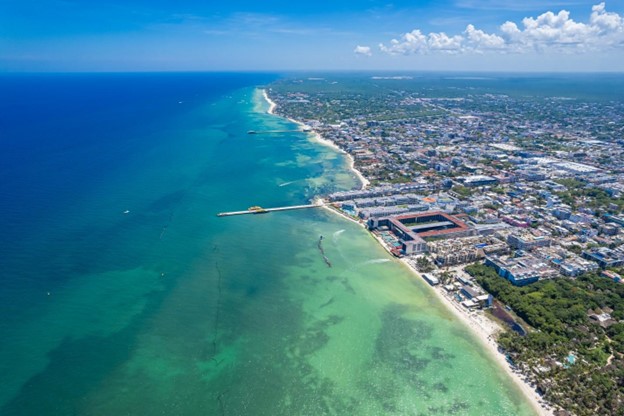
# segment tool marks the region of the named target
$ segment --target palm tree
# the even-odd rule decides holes
[[[441,284],[444,285],[449,284],[452,279],[453,278],[452,273],[447,270],[447,271],[442,272],[439,279]]]

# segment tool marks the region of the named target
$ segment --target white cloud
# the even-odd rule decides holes
[[[469,24],[463,33],[465,42],[464,43],[464,47],[475,51],[504,49],[505,45],[505,40],[501,37],[495,34],[488,34],[481,30],[477,29],[471,24]]]
[[[370,47],[368,46],[361,46],[359,45],[354,49],[354,53],[357,55],[368,56],[372,56],[372,52]]]
[[[434,51],[443,51],[451,53],[454,53],[460,49],[462,41],[462,37],[458,35],[450,37],[443,32],[439,33],[430,33],[427,40],[429,48],[430,48]]]
[[[402,36],[401,40],[393,39],[388,47],[381,43],[379,46],[382,51],[391,54],[409,54],[413,53],[420,54],[425,54],[431,52],[438,52],[455,53],[461,50],[463,38],[459,35],[449,36],[443,32],[436,33],[434,32],[424,35],[420,30],[416,29],[411,32],[407,33]]]
[[[501,25],[498,33],[487,33],[469,24],[461,34],[449,35],[443,32],[433,32],[426,35],[416,29],[390,41],[389,45],[379,44],[380,50],[390,54],[412,54],[447,53],[453,54],[468,53],[482,53],[490,51],[496,51],[504,53],[523,53],[533,51],[544,52],[570,52],[603,51],[616,48],[624,48],[624,19],[619,13],[607,12],[604,2],[594,6],[588,22],[584,23],[571,19],[568,11],[562,10],[555,14],[551,10],[536,17],[527,17],[523,19],[520,28],[516,23],[508,21]]]

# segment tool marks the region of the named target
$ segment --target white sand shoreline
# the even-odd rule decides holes
[[[436,288],[427,285],[454,316],[467,326],[478,340],[489,351],[490,355],[507,374],[520,390],[538,415],[553,416],[553,411],[540,403],[541,399],[537,392],[524,381],[521,374],[514,371],[507,362],[504,355],[499,352],[497,343],[494,339],[495,334],[502,329],[498,324],[484,316],[475,312],[469,312],[461,309],[461,306],[454,302],[445,295],[440,287]],[[354,160],[352,156],[331,141],[322,137],[319,133],[312,131],[310,136],[311,140],[331,148],[346,155],[349,161],[350,169],[356,174],[362,185],[362,189],[366,188],[370,183],[354,166]],[[363,223],[340,212],[324,203],[322,207],[330,212],[367,229]],[[277,104],[268,97],[267,91],[263,89],[263,97],[270,105],[268,113],[274,115]],[[418,271],[404,258],[400,260],[415,277],[423,280]],[[391,254],[389,249],[381,239],[370,233],[387,252]],[[290,121],[305,128],[305,123],[286,117]]]
[[[522,392],[536,412],[541,415],[550,416],[554,414],[552,409],[546,407],[540,403],[542,399],[540,395],[524,380],[521,373],[515,371],[511,368],[504,355],[499,351],[495,336],[498,332],[503,330],[498,324],[481,313],[473,312],[469,312],[463,309],[461,305],[451,300],[443,291],[441,287],[429,287],[455,316],[467,326],[477,338],[479,342],[489,350],[490,355],[509,376]],[[417,271],[404,259],[400,260],[416,275],[421,278]]]
[[[355,160],[351,155],[342,149],[332,141],[323,137],[317,132],[313,130],[309,132],[311,140],[318,143],[331,148],[342,154],[346,155],[347,159],[349,162],[349,168],[357,177],[361,184],[361,189],[364,189],[370,185],[370,183],[359,170],[355,168]],[[278,104],[271,100],[265,88],[262,90],[264,99],[269,103],[269,108],[268,113],[275,116],[275,109]],[[302,122],[288,117],[283,117],[291,122],[296,124],[302,128],[310,128]]]
[[[274,111],[277,106],[277,104],[270,99],[267,93],[266,89],[262,89],[263,97],[269,104],[268,114],[274,115]]]
[[[521,373],[516,372],[511,368],[504,355],[498,350],[498,346],[494,338],[497,333],[503,329],[497,323],[481,314],[465,310],[458,304],[445,295],[441,287],[432,287],[427,284],[427,286],[456,318],[460,320],[465,326],[469,328],[475,337],[489,351],[490,355],[507,374],[524,395],[537,414],[545,416],[553,416],[554,412],[540,403],[542,399],[538,393],[524,380]],[[364,224],[326,205],[322,206],[333,214],[338,215],[347,220],[355,223],[366,229]],[[416,278],[425,282],[417,270],[404,258],[399,260],[412,274]],[[390,248],[378,237],[371,233],[369,234],[391,255]]]

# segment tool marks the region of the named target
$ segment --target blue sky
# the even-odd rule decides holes
[[[600,1],[566,0],[495,0],[387,1],[367,0],[310,2],[269,0],[191,1],[176,2],[157,0],[146,1],[0,0],[0,71],[138,71],[231,70],[319,70],[330,69],[353,70],[380,69],[425,70],[596,71],[624,71],[624,2],[620,0]]]

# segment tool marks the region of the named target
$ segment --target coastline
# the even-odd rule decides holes
[[[277,106],[277,104],[270,99],[267,93],[266,89],[262,89],[263,97],[269,104],[268,114],[274,115],[275,114],[274,111]]]
[[[361,189],[365,189],[370,185],[370,181],[364,177],[364,176],[359,170],[355,168],[355,160],[350,154],[331,141],[323,137],[317,131],[310,131],[309,134],[311,141],[318,143],[325,146],[329,147],[338,152],[344,154],[349,162],[349,168],[355,175],[358,179],[361,185]],[[272,115],[281,116],[275,113],[275,111],[277,104],[273,101],[269,97],[266,89],[262,89],[263,98],[269,103],[269,108],[267,112]],[[289,121],[300,126],[302,129],[308,127],[304,123],[289,117],[284,117]]]
[[[454,302],[442,291],[441,287],[434,287],[426,285],[431,292],[433,292],[440,302],[460,321],[468,328],[478,341],[487,350],[489,355],[510,378],[523,394],[538,415],[547,416],[554,416],[553,409],[542,404],[542,398],[528,383],[524,381],[522,374],[513,370],[510,366],[505,357],[498,349],[498,345],[495,340],[495,337],[498,332],[503,330],[496,322],[476,312],[470,312],[461,308],[461,306]],[[420,274],[410,262],[405,257],[398,260],[407,268],[414,278],[424,282],[424,280]],[[352,218],[325,204],[324,203],[323,208],[347,220],[357,224],[366,229],[366,227],[363,223]],[[368,233],[390,254],[390,250],[386,244],[377,236],[372,233]]]
[[[460,305],[454,302],[444,293],[440,287],[428,287],[431,291],[435,292],[438,298],[454,316],[466,325],[477,339],[489,352],[489,354],[512,380],[532,406],[537,414],[544,416],[554,416],[553,409],[542,404],[543,398],[526,382],[525,382],[521,373],[513,370],[510,366],[505,357],[499,350],[495,337],[497,333],[503,330],[497,323],[477,312],[471,312],[461,309]],[[399,260],[408,267],[413,274],[424,281],[417,271],[404,259]]]
[[[498,350],[498,346],[495,340],[495,336],[502,328],[497,323],[481,314],[464,310],[457,304],[447,297],[440,287],[433,287],[426,285],[455,317],[467,327],[474,336],[485,348],[489,355],[511,379],[538,415],[553,416],[555,412],[550,408],[542,404],[542,399],[535,390],[522,378],[522,374],[513,370],[508,363],[504,355]],[[361,183],[361,189],[365,189],[370,183],[355,166],[355,162],[352,156],[333,142],[323,137],[317,131],[310,131],[310,140],[345,154],[349,161],[349,166]],[[358,225],[365,229],[367,228],[362,222],[348,216],[331,206],[321,199],[323,201],[322,208]],[[424,280],[417,270],[406,258],[398,259],[409,271],[415,279]],[[268,114],[275,115],[277,104],[268,97],[266,89],[262,89],[263,98],[269,103]],[[368,232],[390,255],[390,250],[384,242],[377,236]],[[285,116],[284,118],[302,127],[307,127],[304,123]]]
[[[357,177],[361,184],[361,189],[366,189],[370,185],[370,181],[364,177],[362,173],[355,167],[355,161],[353,157],[347,152],[342,149],[333,142],[323,137],[317,132],[311,132],[311,140],[331,148],[345,155],[349,162],[349,168]],[[297,121],[290,119],[290,121],[297,122]]]

